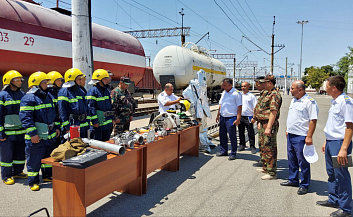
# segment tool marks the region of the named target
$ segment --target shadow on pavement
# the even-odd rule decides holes
[[[134,216],[151,215],[154,213],[150,211],[154,207],[163,205],[163,201],[168,200],[168,195],[173,192],[176,191],[179,186],[188,179],[198,179],[194,174],[214,156],[200,153],[198,158],[190,156],[182,156],[180,163],[180,170],[177,172],[164,171],[162,170],[157,172],[148,178],[147,183],[147,194],[139,196],[115,192],[109,197],[109,201],[100,207],[91,212],[86,215],[91,217],[96,216]]]

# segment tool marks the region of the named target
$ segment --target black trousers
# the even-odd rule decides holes
[[[249,118],[248,116],[241,116],[241,120],[239,125],[238,126],[240,143],[239,146],[241,146],[245,147],[245,127],[247,130],[249,139],[250,147],[256,148],[255,147],[255,135],[253,125],[254,124],[250,123]]]

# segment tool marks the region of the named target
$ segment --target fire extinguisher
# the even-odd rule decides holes
[[[71,126],[70,127],[70,139],[79,138],[80,138],[80,126],[78,125],[73,125]]]

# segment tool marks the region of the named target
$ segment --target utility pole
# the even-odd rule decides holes
[[[284,93],[287,89],[287,66],[288,68],[287,63],[288,57],[286,57],[286,62],[285,75],[284,91]]]
[[[91,0],[72,0],[72,56],[73,68],[76,68],[82,71],[86,76],[86,80],[91,80],[93,69],[93,59],[92,42],[91,19]],[[87,81],[85,87],[88,91],[89,87],[88,82]]]
[[[183,10],[185,9],[181,8],[181,11],[179,13],[182,17],[182,28],[181,32],[182,30],[181,35],[181,41],[182,47],[184,45],[185,41],[185,37],[183,29],[183,17],[184,15]]]
[[[291,84],[294,80],[293,79],[293,68],[291,68]]]
[[[274,33],[275,19],[275,15],[274,17],[273,26],[272,37],[271,52],[271,67],[270,74],[273,74],[274,56]]]
[[[235,87],[235,80],[236,66],[236,59],[234,56],[233,62],[234,66],[233,73],[233,87]]]
[[[310,21],[306,21],[302,20],[304,21],[297,21],[297,24],[301,24],[302,26],[301,42],[301,46],[300,61],[300,65],[298,74],[299,78],[300,80],[301,78],[302,70],[301,72],[302,64],[302,51],[303,35],[303,25],[308,23]]]
[[[253,82],[252,89],[254,92],[255,80],[255,69],[257,68],[253,67],[254,70],[253,75]]]

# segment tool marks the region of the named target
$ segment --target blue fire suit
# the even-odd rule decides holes
[[[42,169],[42,178],[51,178],[52,174],[52,166],[48,164],[41,164],[41,159],[49,157],[55,147],[56,135],[56,130],[59,126],[55,126],[56,118],[55,106],[52,99],[51,95],[34,86],[22,99],[20,105],[20,118],[24,128],[27,130],[25,137],[27,161],[28,180],[31,187],[34,184],[39,184],[39,170]],[[46,138],[41,137],[43,135],[40,131],[38,124],[46,124]],[[36,135],[40,135],[40,139],[40,143],[32,143],[31,138]]]
[[[101,84],[97,84],[88,90],[87,97],[90,118],[92,125],[99,123],[98,128],[91,126],[91,138],[102,141],[109,141],[112,128],[112,121],[114,117],[114,113],[112,110],[112,106],[111,101],[110,92],[107,88],[100,85]]]
[[[62,122],[63,134],[70,130],[70,125],[80,125],[80,138],[87,138],[87,131],[89,128],[89,121],[90,117],[88,115],[88,106],[85,92],[77,85],[73,85],[75,86],[61,88],[58,94],[58,101],[59,115]]]
[[[6,119],[9,121],[6,117],[15,116],[19,118],[18,116],[20,108],[20,101],[24,95],[24,92],[20,90],[15,91],[11,90],[10,86],[6,86],[0,93],[0,139],[7,139],[4,141],[0,141],[1,155],[1,176],[2,180],[4,180],[18,174],[22,173],[24,168],[25,162],[25,143],[24,139],[25,131],[19,121],[17,125],[13,125],[14,122],[4,124]]]

